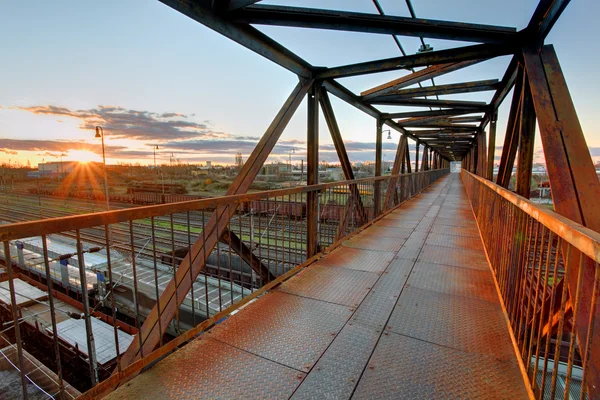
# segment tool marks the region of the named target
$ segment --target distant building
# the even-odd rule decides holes
[[[79,162],[75,161],[66,161],[62,162],[50,162],[42,163],[38,164],[38,170],[40,177],[46,177],[65,176],[74,171],[79,164]]]

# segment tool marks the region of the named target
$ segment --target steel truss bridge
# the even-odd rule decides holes
[[[24,366],[22,354],[33,344],[21,337],[22,315],[12,283],[20,270],[11,244],[27,237],[65,234],[76,238],[83,289],[85,285],[84,242],[79,231],[93,228],[104,233],[107,258],[106,296],[99,300],[96,290],[81,290],[87,331],[89,382],[80,398],[236,398],[240,397],[303,398],[443,397],[454,398],[600,398],[600,324],[598,301],[600,281],[600,184],[554,48],[544,40],[570,1],[541,0],[525,29],[417,18],[409,0],[410,17],[387,15],[377,0],[373,1],[377,14],[262,4],[255,0],[162,0],[166,5],[296,74],[298,82],[224,197],[1,225],[0,233],[6,261],[4,279],[10,283],[10,300],[3,307],[11,313],[6,338],[18,352],[17,366]],[[113,375],[98,375],[90,308],[98,300],[117,333],[120,328],[112,288],[116,289],[110,260],[111,228],[130,225],[132,254],[136,253],[133,224],[137,234],[172,245],[171,259],[176,261],[169,284],[157,287],[153,303],[140,304],[134,257],[132,263],[133,308],[148,307],[152,310],[133,319],[136,335],[126,352],[118,354]],[[265,25],[368,33],[392,37],[402,55],[348,65],[314,66],[257,29]],[[308,185],[250,194],[246,193],[296,110],[307,99]],[[374,118],[376,160],[375,177],[356,180],[329,96],[336,97]],[[319,183],[318,120],[322,111],[346,178],[343,182]],[[529,200],[536,121],[547,166],[554,210],[539,206]],[[207,259],[219,260],[211,265],[211,278],[219,289],[199,304],[220,304],[212,313],[185,312],[190,329],[180,329],[182,304],[206,270]],[[492,79],[435,85],[434,78],[503,56],[512,58],[504,74]],[[339,82],[347,77],[395,71],[399,77],[356,94]],[[506,100],[511,104],[498,174],[493,175],[498,108]],[[401,133],[390,176],[382,174],[382,147],[384,127]],[[47,334],[53,338],[58,394],[66,385],[55,322]],[[424,39],[430,38],[469,42],[473,45],[431,51]],[[439,96],[491,91],[490,102],[464,101]],[[400,37],[420,37],[424,51],[406,55]],[[227,302],[228,286],[244,287],[238,299]],[[31,378],[25,368],[20,369],[24,398]],[[176,243],[183,239],[189,246],[185,256],[176,256]],[[45,280],[51,314],[55,282]],[[272,204],[255,215],[251,205],[259,200]],[[461,161],[461,174],[449,174],[451,161]],[[407,141],[415,141],[417,151],[412,161]],[[516,184],[508,189],[517,157]],[[48,276],[50,260],[44,260]]]

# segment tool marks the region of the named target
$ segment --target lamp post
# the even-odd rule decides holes
[[[104,182],[105,194],[106,204],[107,210],[110,210],[110,208],[108,190],[108,185],[106,169],[105,151],[104,138],[104,133],[102,127],[98,126],[96,126],[96,132],[95,137],[97,138],[101,138],[102,150],[103,164]]]
[[[154,145],[156,146],[153,146],[154,162],[154,166],[156,172],[156,150],[159,148],[158,145]]]

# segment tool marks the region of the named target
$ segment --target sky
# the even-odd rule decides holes
[[[238,151],[246,159],[296,84],[297,76],[156,1],[141,0],[90,2],[63,1],[43,2],[25,0],[17,2],[3,2],[0,17],[0,43],[2,87],[0,91],[0,161],[35,165],[42,161],[71,160],[100,161],[101,157],[100,139],[94,138],[94,125],[105,127],[107,163],[153,164],[155,150],[158,164],[168,164],[172,158],[185,163],[212,163],[233,164]],[[600,119],[597,96],[600,86],[596,71],[600,61],[600,44],[590,32],[600,11],[598,0],[576,0],[568,6],[545,42],[554,44],[593,157],[600,159]],[[314,65],[333,66],[401,55],[390,36],[281,27],[257,27]],[[417,17],[508,26],[521,29],[526,26],[537,4],[535,0],[412,0]],[[374,160],[375,120],[331,95],[334,110],[352,162]],[[304,101],[284,132],[269,161],[287,161],[291,153],[294,164],[306,158],[306,105]],[[497,58],[439,77],[436,85],[483,79],[501,78],[510,58]],[[377,13],[371,0],[278,1],[282,4]],[[340,79],[341,83],[357,93],[408,73],[404,70]],[[334,163],[337,159],[325,121],[320,117],[320,159]],[[409,16],[405,3],[397,0],[380,0],[386,14]],[[497,145],[502,145],[510,97],[499,110]],[[399,134],[392,130],[392,140],[384,139],[384,159],[392,161]],[[414,54],[420,45],[418,38],[399,37],[407,53]],[[425,39],[436,50],[470,44],[431,39]],[[493,91],[452,97],[458,99],[490,101]],[[536,161],[543,161],[539,133],[536,142]]]

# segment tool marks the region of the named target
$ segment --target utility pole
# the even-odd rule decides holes
[[[110,210],[109,196],[107,175],[106,168],[105,152],[104,137],[104,133],[102,127],[98,126],[96,126],[96,133],[95,137],[97,138],[101,138],[102,151],[103,163],[104,183],[105,193],[106,206],[107,210]]]

